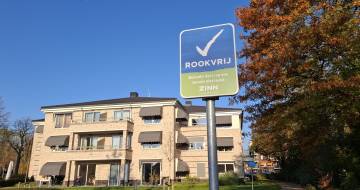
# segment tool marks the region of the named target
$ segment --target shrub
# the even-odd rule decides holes
[[[6,181],[4,180],[0,180],[0,187],[6,187],[13,186],[18,183],[20,182],[24,182],[25,178],[25,176],[23,175],[19,175],[17,176],[11,177],[10,179]]]
[[[308,184],[305,186],[305,190],[316,190],[316,187],[312,186],[311,184]]]
[[[348,190],[348,189],[352,189],[356,190],[360,189],[360,184],[357,178],[356,177],[355,173],[351,172],[350,172],[348,173],[347,173],[342,183],[341,184],[341,189]]]
[[[20,182],[24,182],[24,179],[22,178],[13,178],[6,181],[4,180],[0,180],[0,187],[6,187],[13,186],[18,183]]]
[[[192,185],[200,182],[200,179],[196,177],[193,177],[188,175],[188,176],[185,177],[182,181],[183,184],[187,184]]]
[[[243,183],[243,182],[239,177],[239,176],[232,172],[227,172],[219,176],[219,185],[237,185]]]
[[[259,181],[267,180],[267,179],[266,175],[258,173],[259,174],[254,175],[256,176],[256,180],[261,180]]]
[[[34,182],[35,181],[34,176],[30,176],[32,177],[28,178],[28,182]]]
[[[180,181],[182,182],[176,185],[178,187],[175,189],[189,190],[194,189],[196,184],[196,188],[200,182],[200,179],[196,177],[193,177],[188,175],[183,179]]]

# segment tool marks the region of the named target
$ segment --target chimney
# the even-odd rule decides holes
[[[130,98],[134,98],[139,97],[139,96],[138,92],[130,92]]]
[[[185,105],[188,106],[192,106],[192,101],[188,101],[190,100],[186,101],[185,100]]]

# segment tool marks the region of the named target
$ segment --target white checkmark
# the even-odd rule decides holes
[[[209,50],[212,45],[221,34],[224,30],[225,29],[221,29],[207,44],[203,50],[197,46],[196,47],[197,52],[204,57],[207,56]]]

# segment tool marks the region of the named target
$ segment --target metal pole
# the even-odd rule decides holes
[[[215,100],[219,98],[213,98],[211,99],[206,99],[206,105],[207,113],[206,111],[207,119],[207,124],[208,154],[208,163],[209,183],[209,190],[218,190],[219,188],[218,178],[217,161],[217,152],[216,131],[216,127],[215,106]]]
[[[252,190],[254,190],[253,177],[253,168],[251,168],[251,172],[252,182]]]

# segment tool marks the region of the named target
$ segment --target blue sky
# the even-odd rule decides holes
[[[122,1],[109,0],[105,1],[85,0],[31,1],[1,0],[0,5],[0,95],[4,101],[7,111],[11,113],[11,121],[25,117],[34,119],[43,117],[39,107],[46,105],[88,101],[104,99],[124,97],[128,96],[130,91],[138,91],[142,96],[173,97],[181,99],[179,92],[179,34],[181,30],[224,23],[235,23],[237,35],[241,32],[241,28],[236,25],[235,8],[243,6],[247,6],[248,2],[231,0],[223,1],[188,0],[180,1],[140,1],[136,0]],[[227,98],[221,98],[216,106],[228,106]],[[237,38],[237,49],[241,50],[241,40]],[[193,104],[204,105],[201,100],[196,100]],[[241,108],[241,104],[231,106]],[[245,133],[250,130],[246,126]]]

